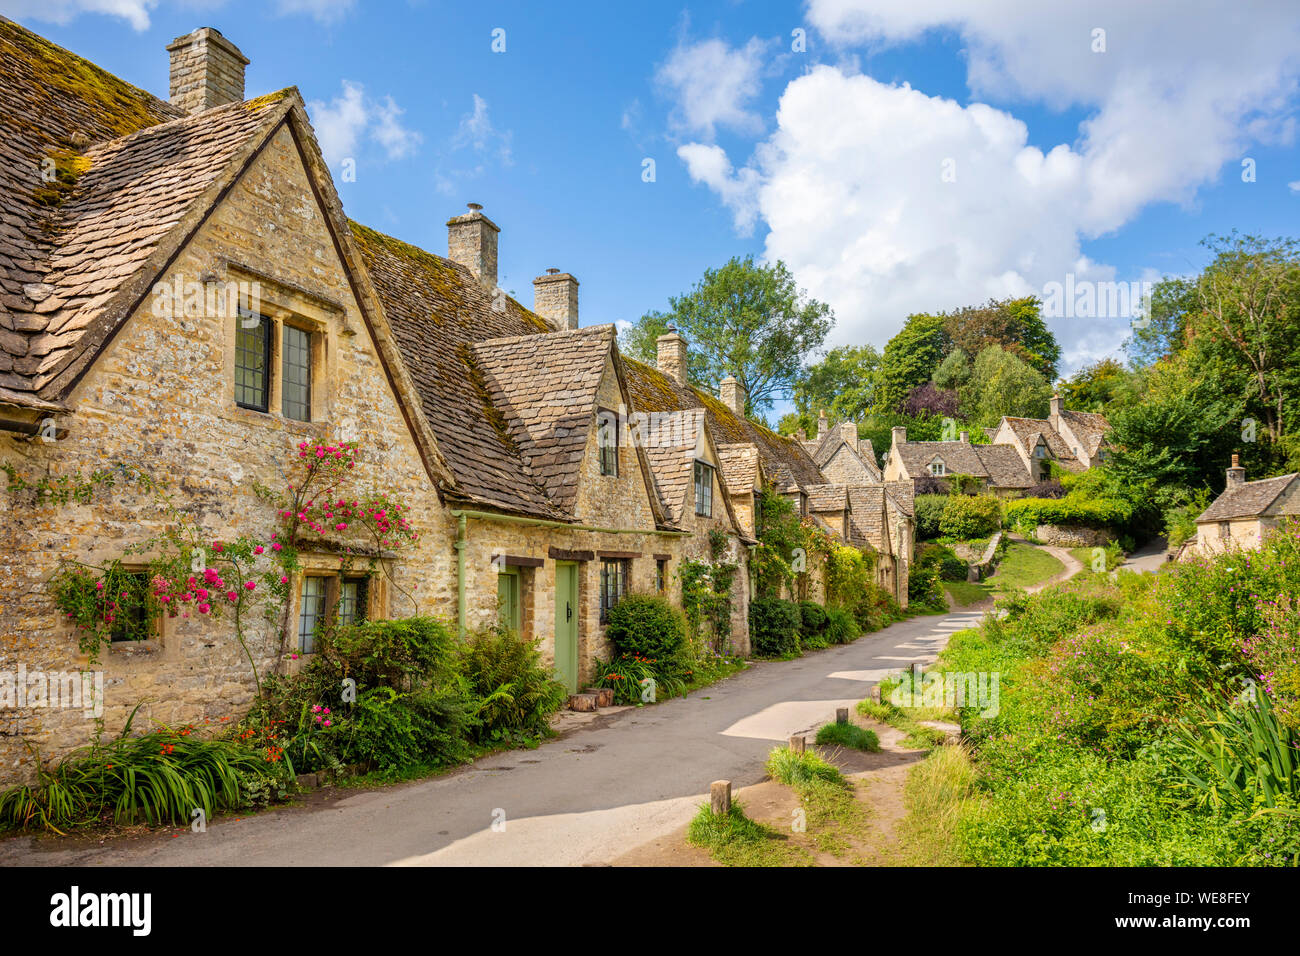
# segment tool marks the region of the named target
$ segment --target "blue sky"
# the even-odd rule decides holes
[[[1066,13],[1026,12],[1012,0],[812,0],[808,3],[342,3],[314,0],[155,3],[148,0],[0,0],[5,14],[147,90],[167,95],[167,41],[202,24],[217,27],[249,56],[248,96],[296,84],[309,104],[348,213],[359,221],[440,253],[446,249],[445,220],[475,200],[501,227],[501,285],[531,305],[530,279],[554,265],[580,278],[582,324],[631,320],[690,287],[705,268],[743,254],[786,259],[805,288],[834,305],[839,321],[831,343],[885,343],[909,312],[969,305],[995,295],[1035,291],[1071,272],[1078,281],[1133,280],[1196,270],[1205,260],[1197,241],[1210,232],[1297,233],[1300,169],[1294,141],[1300,17],[1284,2],[1148,4],[1098,0]],[[1125,335],[1127,316],[1053,320],[1070,368],[1113,351]],[[340,181],[339,162],[356,159],[356,182]],[[1241,159],[1254,159],[1255,182],[1242,182]],[[655,181],[642,181],[645,159],[655,160]],[[504,30],[505,52],[491,49],[497,28]]]

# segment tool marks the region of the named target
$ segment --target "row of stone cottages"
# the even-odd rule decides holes
[[[317,620],[435,613],[475,628],[504,615],[521,633],[537,637],[570,689],[581,686],[604,646],[603,613],[627,590],[675,592],[675,570],[684,560],[736,561],[731,641],[745,652],[756,491],[770,481],[829,531],[878,554],[880,580],[904,603],[912,542],[910,484],[884,485],[872,456],[859,456],[855,428],[828,429],[805,447],[746,420],[743,389],[729,380],[720,399],[686,384],[686,342],[674,333],[661,338],[657,369],[619,355],[612,325],[578,327],[578,281],[554,269],[535,280],[535,308],[529,310],[496,288],[498,228],[477,206],[450,220],[446,259],[347,220],[296,89],[244,101],[244,55],[218,32],[206,27],[171,43],[170,103],[139,89],[0,17],[0,112],[0,457],[28,481],[82,475],[124,460],[153,470],[214,541],[272,533],[276,517],[254,488],[282,486],[293,445],[356,439],[366,478],[404,501],[421,536],[407,550],[377,554],[386,574],[369,580],[346,578],[328,533],[303,553],[282,630],[266,625],[250,644],[263,672],[309,652]],[[85,503],[40,507],[25,493],[0,496],[0,674],[11,698],[0,712],[0,780],[21,774],[31,740],[48,756],[87,742],[90,726],[80,711],[52,708],[12,690],[14,673],[69,671],[89,663],[44,586],[63,558],[98,564],[157,534],[168,519],[148,492],[122,482]],[[151,640],[113,643],[95,665],[105,673],[104,715],[111,730],[143,699],[144,715],[173,724],[233,715],[252,698],[252,676],[227,622],[193,615],[158,620]],[[251,290],[238,308],[159,308],[162,289]]]

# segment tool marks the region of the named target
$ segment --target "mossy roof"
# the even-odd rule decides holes
[[[0,402],[35,407],[58,406],[82,369],[124,320],[144,267],[212,185],[231,168],[232,160],[285,109],[276,98],[256,105],[235,104],[190,116],[6,19],[0,18],[0,313]]]

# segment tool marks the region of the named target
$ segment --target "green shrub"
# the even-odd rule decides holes
[[[658,662],[636,655],[622,653],[609,661],[596,660],[593,686],[613,689],[615,693],[615,702],[624,705],[635,705],[654,702],[667,697],[679,696],[685,692],[686,686],[685,680],[673,673],[668,673],[659,667]]]
[[[939,530],[942,536],[963,540],[989,536],[1001,528],[1002,509],[997,499],[988,495],[955,495],[948,498],[939,523]]]
[[[914,563],[909,567],[908,590],[909,604],[935,608],[942,608],[946,607],[942,592],[939,566]]]
[[[958,556],[952,548],[946,545],[932,542],[919,546],[916,551],[915,562],[938,568],[941,580],[950,581],[966,581],[969,564]]]
[[[616,654],[638,656],[656,663],[662,673],[675,675],[683,668],[687,637],[687,626],[683,616],[664,596],[649,594],[628,594],[609,610],[606,634]]]
[[[915,529],[915,536],[917,540],[930,540],[940,536],[940,524],[949,496],[942,494],[916,494],[914,501]]]
[[[798,753],[786,747],[778,747],[771,750],[765,769],[771,778],[786,785],[796,787],[813,783],[828,783],[846,788],[850,785],[838,769],[811,750]]]
[[[880,749],[878,734],[870,730],[851,723],[828,723],[819,728],[816,738],[817,745],[835,745],[877,753]]]
[[[765,598],[753,601],[750,606],[750,623],[751,641],[755,655],[761,657],[781,658],[799,655],[799,631],[802,620],[798,604],[778,598]]]
[[[1031,534],[1041,524],[1079,526],[1102,530],[1112,530],[1126,527],[1133,516],[1134,508],[1131,502],[1118,498],[1088,498],[1078,493],[1072,493],[1061,499],[1022,498],[1007,503],[1005,510],[1007,525]]]
[[[470,691],[478,701],[476,709],[479,723],[474,734],[479,743],[544,736],[549,733],[549,718],[567,700],[567,691],[554,677],[551,668],[544,667],[537,641],[525,641],[507,628],[492,627],[470,635],[462,650],[462,666]]]
[[[801,646],[805,648],[823,648],[829,646],[829,642],[825,635],[825,631],[828,619],[827,610],[815,602],[807,601],[799,603],[799,607],[801,616],[800,639]]]
[[[833,645],[846,644],[851,642],[861,635],[862,630],[853,614],[846,610],[837,608],[827,609],[827,619],[824,634],[827,643]]]

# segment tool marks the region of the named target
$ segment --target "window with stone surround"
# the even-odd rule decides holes
[[[695,514],[699,516],[712,517],[714,468],[707,463],[696,460],[694,464],[694,484]]]
[[[311,421],[311,411],[312,334],[308,331],[285,323],[283,327],[282,366],[282,411],[285,417],[300,421]]]
[[[271,332],[272,322],[268,317],[241,309],[238,318],[235,347],[235,402],[241,407],[263,412],[269,409],[270,381]]]
[[[368,616],[367,612],[369,579],[362,577],[343,578],[339,586],[339,596],[337,606],[337,620],[341,626],[365,621]]]
[[[302,582],[298,630],[298,651],[303,654],[315,653],[316,631],[318,626],[324,623],[326,610],[326,579],[322,576],[305,576]]]
[[[161,635],[162,613],[150,611],[150,573],[146,570],[128,571],[116,587],[118,593],[113,599],[113,620],[110,625],[110,642],[115,643],[158,639]]]
[[[656,560],[656,591],[661,594],[666,592],[667,586],[667,568],[668,560],[661,558]]]
[[[606,558],[600,561],[600,620],[603,624],[607,619],[608,611],[626,594],[630,567],[630,560]]]

